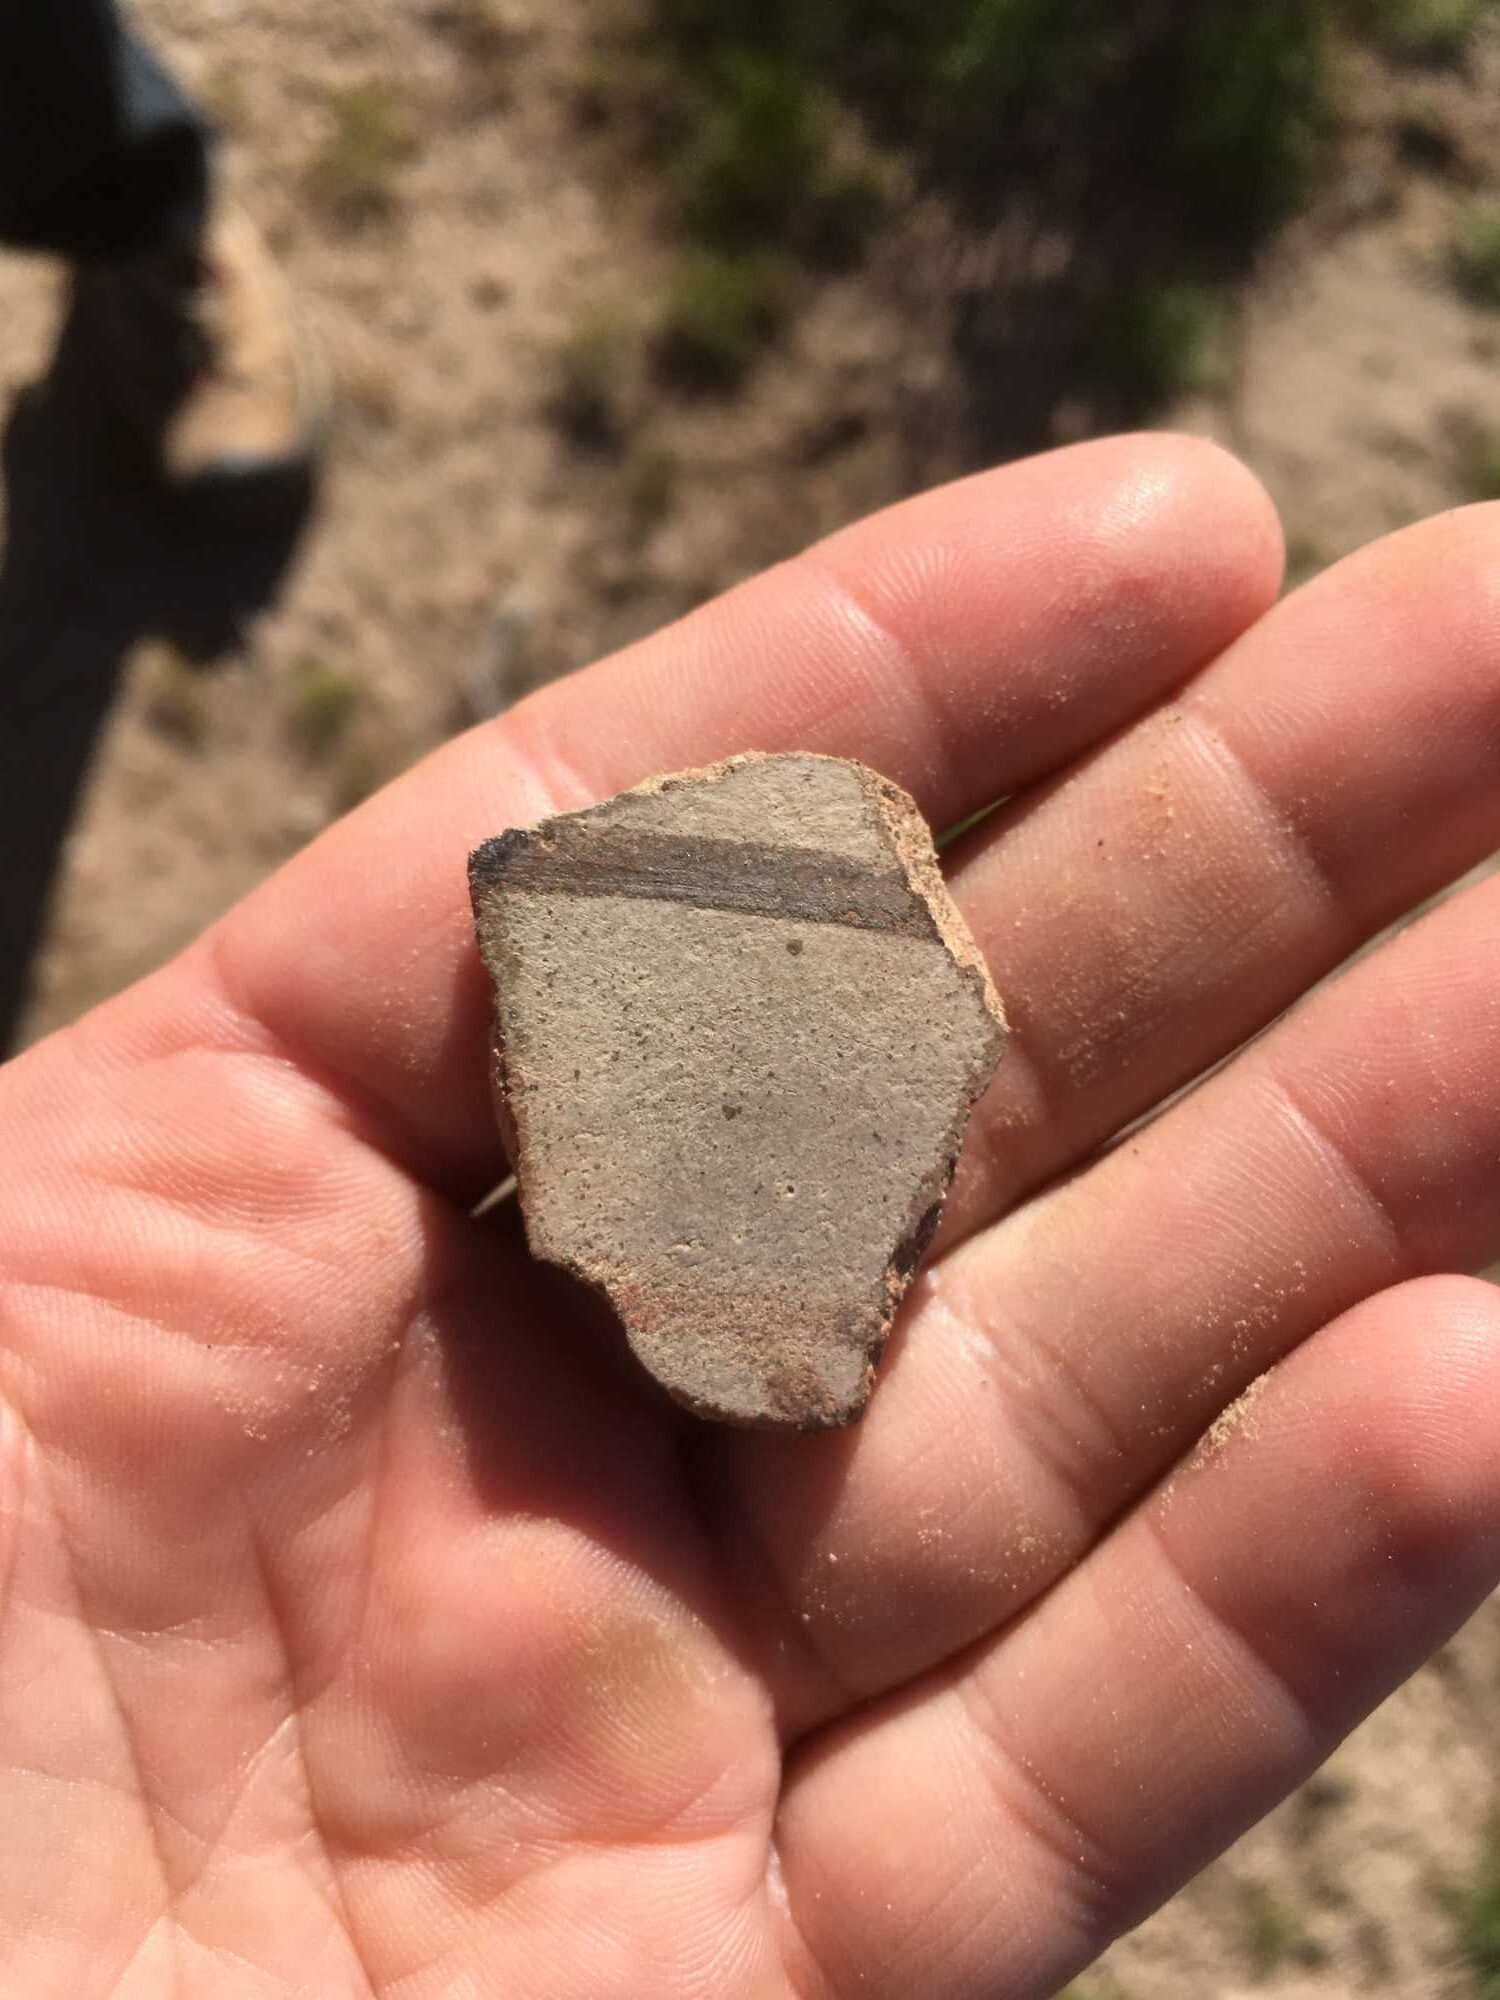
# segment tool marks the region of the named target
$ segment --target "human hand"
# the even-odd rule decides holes
[[[449,747],[332,831],[173,965],[0,1073],[6,1152],[0,1203],[0,1980],[6,1996],[376,1995],[393,2000],[961,2000],[1047,1993],[1263,1812],[1462,1620],[1500,1574],[1500,1303],[1461,1269],[1492,1254],[1500,1139],[1500,883],[1476,886],[1306,1002],[1135,1136],[1108,1142],[1274,1018],[1360,942],[1500,843],[1500,620],[1493,511],[1431,521],[1359,556],[1274,610],[1280,540],[1260,490],[1210,447],[1156,437],[1085,446],[971,481],[880,516]],[[1011,798],[950,855],[954,889],[1005,997],[1014,1038],[975,1124],[935,1260],[910,1296],[866,1420],[852,1432],[791,1439],[709,1429],[665,1404],[581,1294],[467,1209],[502,1170],[485,1084],[487,1003],[463,890],[467,848],[500,829],[735,750],[795,747],[859,756],[908,786],[937,824]]]

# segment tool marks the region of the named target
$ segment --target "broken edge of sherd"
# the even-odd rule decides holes
[[[484,841],[469,853],[467,867],[471,898],[477,900],[480,894],[497,886],[509,871],[513,859],[526,848],[530,836],[525,829],[513,828]]]

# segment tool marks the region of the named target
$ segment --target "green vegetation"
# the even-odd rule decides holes
[[[500,0],[444,0],[444,4],[432,9],[429,17],[434,28],[448,37],[466,57],[483,61],[503,58],[515,49],[519,36]]]
[[[727,58],[702,102],[701,116],[676,155],[673,172],[685,234],[698,244],[730,251],[771,244],[841,261],[853,256],[884,205],[889,180],[877,159],[842,132],[833,99],[801,66],[788,60],[738,52]]]
[[[633,532],[645,536],[670,514],[676,496],[678,477],[678,462],[671,452],[660,447],[640,445],[627,456],[621,468],[621,495],[626,515]]]
[[[1486,1829],[1472,1872],[1465,1882],[1446,1891],[1443,1898],[1453,1924],[1454,1955],[1464,1969],[1471,2000],[1500,2000],[1500,1815]]]
[[[1299,1843],[1310,1842],[1329,1818],[1345,1808],[1354,1796],[1352,1783],[1340,1770],[1325,1766],[1304,1782],[1294,1796],[1291,1806],[1292,1823]],[[1300,571],[1305,576],[1324,564],[1315,545],[1304,539],[1294,537],[1287,544],[1287,566],[1289,574]]]
[[[678,164],[684,220],[689,234],[698,240],[733,247],[769,240],[786,241],[798,233],[807,196],[816,185],[828,152],[831,107],[824,93],[797,64],[783,60],[736,52],[726,59],[716,89],[707,97],[701,122]]]
[[[1310,199],[1336,127],[1340,45],[1363,38],[1406,60],[1451,60],[1494,0],[1198,0],[1191,6],[1121,8],[1111,0],[678,0],[638,0],[637,32],[602,34],[578,88],[581,115],[598,122],[629,112],[663,171],[687,259],[668,313],[667,351],[710,356],[701,372],[727,386],[741,379],[787,302],[786,270],[856,260],[901,183],[930,192],[993,238],[1004,224],[1055,249],[1059,267],[1038,302],[1066,319],[1059,336],[1097,388],[1143,409],[1174,393],[1221,391],[1230,375],[1233,286],[1275,227]],[[1477,233],[1456,252],[1468,283],[1500,291]],[[745,308],[757,284],[779,295],[775,311]],[[782,260],[782,279],[765,287],[769,258]]]
[[[1093,161],[1123,174],[1163,210],[1176,208],[1213,239],[1263,226],[1303,192],[1321,121],[1329,21],[1326,7],[1300,0],[1200,0],[1192,9],[1143,9],[1128,23],[1104,0],[817,0],[744,8],[738,0],[656,0],[669,43],[703,96],[702,130],[718,128],[720,145],[779,122],[781,159],[807,172],[834,101],[860,113],[881,136],[912,149],[929,177],[992,208],[1003,175],[1026,170],[1033,181],[1075,182]]]
[[[1093,365],[1100,378],[1113,381],[1127,400],[1151,405],[1184,394],[1215,394],[1227,390],[1233,375],[1233,315],[1229,300],[1215,287],[1186,278],[1154,286],[1126,287],[1106,306],[1098,325]]]
[[[395,370],[373,353],[342,356],[337,365],[337,408],[375,429],[386,429],[394,422],[400,403],[399,383]]]
[[[238,65],[226,62],[215,65],[198,88],[199,99],[220,131],[235,135],[245,132],[248,125],[247,103]]]
[[[173,646],[163,641],[147,648],[138,669],[145,713],[154,729],[190,748],[201,743],[208,722],[208,691],[204,673]]]
[[[1494,0],[1365,0],[1364,6],[1356,9],[1356,18],[1380,45],[1399,57],[1420,62],[1450,62],[1462,55],[1470,39]]]
[[[497,110],[509,100],[515,55],[523,37],[500,0],[449,0],[430,11],[428,18],[433,28],[447,39],[462,62],[465,94],[475,111]]]
[[[1168,61],[1174,98],[1157,100],[1169,134],[1165,196],[1181,200],[1198,248],[1225,222],[1245,248],[1254,248],[1260,234],[1308,198],[1328,123],[1329,24],[1322,9],[1299,0],[1294,4],[1263,4],[1253,7],[1215,5],[1193,9],[1193,26]]]
[[[1414,104],[1400,119],[1396,127],[1397,157],[1401,165],[1444,178],[1463,172],[1463,154],[1454,132],[1439,108]]]
[[[1289,1964],[1312,1968],[1324,1962],[1326,1953],[1299,1912],[1263,1885],[1251,1883],[1242,1888],[1242,1907],[1244,1950],[1254,1977],[1263,1980]]]
[[[373,78],[332,92],[327,100],[331,128],[307,167],[305,182],[309,197],[329,218],[344,227],[354,227],[390,216],[396,205],[396,183],[400,170],[418,151],[414,123],[395,88],[385,80]]]
[[[315,658],[299,660],[292,674],[287,715],[289,732],[297,746],[311,759],[319,761],[329,756],[341,741],[363,696],[358,681],[350,674]]]
[[[1327,566],[1327,558],[1319,544],[1307,535],[1293,535],[1288,539],[1286,551],[1284,589],[1289,593],[1308,581]]]
[[[583,57],[572,81],[572,105],[578,122],[587,127],[625,125],[656,164],[670,164],[691,139],[703,112],[702,100],[678,59],[653,36],[624,37],[602,34]],[[633,0],[642,9],[653,5],[655,0]]]
[[[580,312],[563,336],[553,356],[553,385],[549,407],[553,420],[576,444],[602,449],[617,442],[623,426],[623,398],[630,357],[631,331],[622,311],[611,305],[595,304]]]
[[[935,839],[939,852],[945,852],[963,839],[998,809],[998,804],[992,804],[981,808],[939,833]]]
[[[1500,501],[1500,431],[1476,423],[1461,426],[1455,441],[1454,471],[1456,487],[1461,498],[1468,501]]]
[[[1097,1968],[1072,1982],[1057,1996],[1057,2000],[1129,2000],[1128,1990],[1107,1970]]]
[[[354,810],[396,774],[396,768],[385,763],[367,743],[356,742],[350,744],[339,756],[330,775],[329,800],[333,816],[337,817]]]
[[[1112,327],[1117,346],[1084,340],[1103,382],[1137,402],[1225,381],[1228,280],[1271,226],[1307,196],[1328,124],[1328,68],[1335,0],[1200,0],[1191,8],[1138,9],[1125,18],[1106,0],[775,0],[749,9],[739,0],[646,0],[651,32],[597,50],[581,95],[593,116],[620,102],[634,65],[655,65],[652,142],[666,173],[687,255],[668,311],[665,344],[689,379],[738,382],[782,316],[789,266],[854,262],[891,200],[898,169],[987,227],[1014,213],[1066,240],[1080,323]]]
[[[620,107],[623,95],[617,51],[596,45],[587,52],[573,80],[573,106],[579,122],[586,126],[602,125],[611,120]]]
[[[1455,281],[1463,292],[1475,302],[1500,309],[1500,198],[1482,197],[1469,202],[1460,215],[1450,248],[1450,264]]]
[[[892,163],[871,147],[846,145],[824,171],[808,218],[807,251],[815,261],[835,269],[854,264],[863,254],[869,239],[889,208],[897,185]]]
[[[693,389],[722,390],[736,386],[777,331],[786,310],[788,281],[786,261],[768,251],[700,251],[687,253],[680,263],[669,292],[658,341],[658,363],[667,377]]]

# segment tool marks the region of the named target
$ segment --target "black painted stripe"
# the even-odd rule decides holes
[[[470,858],[470,879],[475,898],[491,889],[592,897],[612,896],[684,903],[700,908],[936,939],[937,933],[929,911],[898,869],[876,873],[841,856],[809,848],[778,846],[750,841],[596,828],[562,819],[534,832],[513,831],[483,844]]]

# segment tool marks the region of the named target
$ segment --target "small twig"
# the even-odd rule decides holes
[[[518,1185],[516,1175],[511,1175],[488,1194],[471,1210],[471,1219],[478,1220],[483,1218],[511,1199],[516,1194]]]

